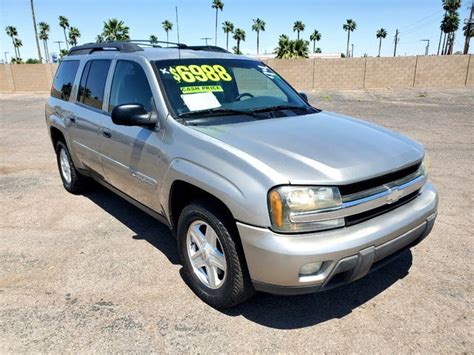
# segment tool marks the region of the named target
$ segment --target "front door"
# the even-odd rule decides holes
[[[160,148],[161,144],[161,133],[153,129],[135,126],[122,126],[114,124],[109,115],[102,122],[102,131],[107,138],[101,140],[101,159],[106,181],[129,196],[143,204],[159,212],[160,208],[157,201],[158,173],[158,163],[161,156]],[[115,106],[123,104],[142,104],[148,112],[155,110],[153,102],[153,96],[146,73],[138,62],[126,60],[117,60],[112,80],[108,108],[110,114]]]

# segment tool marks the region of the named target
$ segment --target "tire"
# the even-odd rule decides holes
[[[76,169],[72,160],[68,149],[65,143],[59,140],[56,145],[56,152],[58,168],[64,188],[69,192],[73,194],[78,194],[82,193],[87,185],[87,178],[79,173]]]
[[[234,306],[250,298],[254,292],[246,266],[234,222],[225,217],[211,202],[194,202],[183,209],[179,218],[177,232],[179,250],[184,273],[190,287],[198,297],[208,304],[216,308],[226,308]],[[201,243],[201,248],[192,242],[197,238],[193,233],[201,236],[209,232],[212,236],[212,229],[217,237],[214,249],[212,243],[205,243],[213,237],[207,237],[206,241]],[[200,268],[194,267],[198,264],[207,265]],[[223,264],[225,264],[225,272],[221,269]],[[218,271],[213,272],[213,268]]]

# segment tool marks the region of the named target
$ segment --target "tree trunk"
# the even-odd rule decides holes
[[[240,39],[237,39],[237,54],[240,54]]]
[[[259,55],[259,31],[257,31],[257,55]]]
[[[445,55],[445,49],[446,41],[447,33],[444,33],[442,48],[442,50],[441,54],[444,55]]]
[[[169,43],[169,38],[168,31],[166,31],[167,41],[167,46],[168,48],[169,44],[168,41]]]
[[[68,41],[66,33],[66,28],[63,28],[64,35],[67,49],[69,49]]]
[[[455,36],[455,32],[452,32],[450,44],[449,53],[451,56],[453,53],[454,46]]]
[[[437,55],[441,54],[440,53],[442,38],[442,33],[444,32],[440,31],[439,43],[438,46]]]
[[[346,49],[346,57],[349,57],[349,50],[350,34],[350,30],[348,30],[347,46]]]
[[[215,46],[217,46],[217,35],[218,19],[218,9],[216,6],[216,10],[215,25]]]
[[[382,39],[380,36],[379,41],[378,56],[379,57],[380,57],[381,47],[381,43]]]
[[[17,54],[17,50],[15,44],[14,38],[12,35],[11,39],[12,37],[12,44],[14,48],[15,56],[16,59],[18,55]]]
[[[33,0],[30,0],[32,15],[34,30],[36,43],[38,54],[39,61],[40,65],[42,63],[42,59],[40,46],[39,42],[37,29],[36,24],[35,14]]]
[[[315,53],[315,42],[316,42],[314,39],[313,44],[313,53]]]
[[[229,36],[229,32],[227,32],[226,35],[226,50],[228,50],[228,46]]]
[[[301,31],[297,30],[297,38],[299,41],[300,37],[300,32]]]

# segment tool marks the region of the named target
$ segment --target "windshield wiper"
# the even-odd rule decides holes
[[[213,108],[201,110],[187,112],[179,114],[179,117],[182,118],[197,116],[207,115],[211,114],[212,115],[246,115],[256,117],[255,111],[231,109],[219,107],[217,108]]]
[[[309,109],[308,108],[304,106],[288,105],[278,105],[274,106],[266,107],[254,109],[252,110],[254,113],[259,112],[265,112],[281,110],[292,109],[302,110],[306,111]]]

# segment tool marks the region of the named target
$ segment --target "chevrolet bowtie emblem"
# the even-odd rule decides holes
[[[398,189],[389,189],[389,194],[387,197],[387,204],[391,204],[396,202],[402,197],[403,193],[403,191]]]

